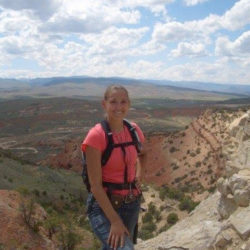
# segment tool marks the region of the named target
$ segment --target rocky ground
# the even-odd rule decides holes
[[[227,156],[226,163],[225,176],[220,178],[217,183],[218,191],[214,194],[210,196],[205,200],[187,217],[172,227],[167,231],[162,233],[155,238],[145,241],[141,241],[136,247],[136,249],[155,250],[155,249],[162,250],[170,249],[175,250],[187,249],[194,250],[207,249],[244,250],[250,249],[250,225],[249,221],[250,215],[250,156],[249,152],[250,132],[250,112],[241,114],[241,117],[234,119],[232,123],[227,125],[230,131],[229,136],[233,137],[230,144],[229,141],[222,149]],[[234,154],[230,154],[233,148]]]
[[[250,211],[249,207],[250,197],[250,136],[249,113],[241,111],[225,113],[225,112],[208,110],[183,131],[169,134],[168,136],[157,134],[148,138],[147,145],[149,149],[149,164],[144,173],[145,183],[154,183],[156,187],[165,184],[179,188],[190,188],[194,199],[203,202],[190,214],[178,210],[178,203],[170,200],[161,200],[156,190],[150,187],[144,194],[145,201],[143,205],[146,209],[152,201],[159,211],[162,206],[161,220],[157,223],[157,230],[164,226],[167,216],[171,212],[177,213],[180,221],[166,232],[162,232],[154,238],[146,241],[140,241],[135,249],[162,249],[188,249],[192,250],[209,249],[245,250],[250,249]],[[7,246],[14,250],[19,246],[28,249],[57,249],[57,242],[50,239],[48,230],[41,227],[38,235],[27,224],[20,209],[22,202],[21,196],[17,192],[1,190],[0,195],[0,247]],[[49,158],[50,164],[57,168],[61,167],[80,172],[81,168],[80,140],[67,142],[63,152]],[[34,222],[46,219],[47,214],[38,204],[33,217]],[[212,195],[205,190],[217,186],[219,190]],[[92,244],[86,240],[86,244]]]

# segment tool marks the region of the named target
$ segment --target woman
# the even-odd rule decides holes
[[[134,249],[132,241],[135,227],[137,222],[140,208],[140,192],[139,187],[141,180],[141,168],[145,166],[146,156],[143,145],[138,155],[134,145],[130,145],[123,148],[119,147],[114,148],[108,161],[103,167],[101,164],[102,154],[107,145],[106,136],[101,124],[96,124],[89,132],[82,144],[82,149],[86,157],[88,175],[90,186],[90,191],[87,202],[87,211],[90,222],[94,232],[101,241],[103,245],[103,249],[123,249],[129,250]],[[115,144],[121,144],[132,140],[131,135],[123,120],[126,116],[130,107],[130,101],[128,91],[123,86],[117,85],[111,85],[106,89],[102,105],[106,113],[106,120],[112,133],[112,137]],[[138,126],[134,123],[131,123],[135,128],[142,145],[144,141],[144,135]],[[116,207],[111,203],[112,197],[120,197],[121,202],[120,207]],[[118,183],[119,188],[117,189],[112,186],[112,188],[103,185],[104,182],[111,183]],[[125,179],[127,185],[124,186]],[[123,185],[124,189],[119,186]]]

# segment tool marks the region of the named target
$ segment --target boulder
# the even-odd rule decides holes
[[[239,207],[235,213],[231,215],[229,221],[234,229],[235,229],[242,239],[245,240],[250,236],[250,206],[249,206],[245,208]]]
[[[233,196],[229,194],[227,197],[225,197],[221,196],[220,201],[219,199],[218,207],[217,207],[219,215],[220,215],[221,219],[225,219],[229,218],[230,215],[237,209],[237,205],[235,201]]]

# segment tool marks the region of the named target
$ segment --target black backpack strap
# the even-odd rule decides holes
[[[138,135],[135,127],[131,125],[131,124],[128,120],[124,119],[123,122],[125,126],[127,126],[128,129],[132,138],[132,142],[133,141],[137,151],[137,153],[140,153],[141,152],[141,148],[142,146]]]
[[[102,155],[101,164],[103,166],[105,165],[110,157],[111,154],[114,147],[114,143],[112,133],[109,125],[107,121],[105,120],[104,119],[101,123],[101,125],[105,133],[106,137],[107,145]]]
[[[90,192],[90,184],[89,182],[87,169],[86,156],[85,152],[82,151],[82,166],[83,164],[82,173],[82,178],[84,183],[86,187],[88,192]]]

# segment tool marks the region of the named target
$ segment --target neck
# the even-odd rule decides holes
[[[112,120],[107,117],[107,120],[109,124],[110,128],[112,132],[119,132],[123,130],[123,120]]]

